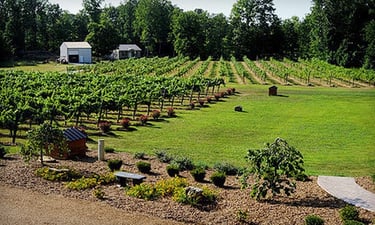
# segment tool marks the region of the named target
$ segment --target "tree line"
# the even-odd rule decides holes
[[[48,52],[57,54],[61,43],[65,41],[87,41],[92,45],[94,55],[101,57],[106,56],[121,43],[137,43],[143,50],[144,56],[187,56],[193,59],[197,57],[207,59],[210,55],[215,61],[223,57],[228,60],[233,56],[240,60],[245,56],[251,59],[275,58],[304,59],[315,58],[344,67],[362,67],[375,69],[375,0],[313,0],[311,12],[302,19],[295,17],[283,20],[276,15],[273,0],[238,0],[233,6],[229,18],[222,14],[211,14],[205,10],[184,11],[167,0],[126,0],[118,6],[102,6],[105,0],[83,0],[83,9],[76,14],[61,9],[59,5],[50,3],[46,0],[0,0],[0,60],[23,57],[29,52]]]

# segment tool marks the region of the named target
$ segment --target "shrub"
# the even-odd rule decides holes
[[[212,99],[212,97],[208,96],[207,95],[206,100],[208,103],[211,103]]]
[[[353,220],[345,220],[343,225],[365,225],[365,223],[359,221]]]
[[[141,115],[139,119],[139,120],[141,123],[141,125],[146,125],[148,120],[148,116],[146,115]]]
[[[203,99],[199,99],[199,101],[198,101],[200,106],[203,107],[205,102]]]
[[[167,113],[168,117],[174,117],[176,113],[175,112],[174,108],[171,107],[167,109]]]
[[[115,151],[115,149],[111,147],[105,147],[104,149],[105,153],[114,153]]]
[[[278,194],[282,194],[283,193],[288,196],[295,191],[296,187],[291,178],[294,174],[300,174],[304,172],[303,163],[303,156],[298,150],[291,146],[284,140],[280,138],[278,138],[271,144],[267,143],[263,149],[255,149],[248,150],[248,153],[246,157],[253,171],[255,179],[255,182],[252,186],[251,196],[257,200],[268,197],[268,193],[273,197]],[[246,177],[250,174],[243,174],[242,186],[246,188],[247,182]]]
[[[120,123],[121,125],[124,129],[128,129],[130,127],[131,123],[131,119],[127,117],[126,117],[122,119]]]
[[[204,180],[206,173],[205,169],[201,167],[198,167],[194,169],[190,172],[193,177],[195,181],[200,182],[202,182]]]
[[[195,107],[195,103],[194,102],[190,102],[189,105],[189,109],[194,109]]]
[[[217,171],[222,172],[226,174],[227,175],[237,175],[239,170],[238,168],[233,165],[226,162],[220,162],[222,163],[217,163],[212,167]]]
[[[215,172],[211,175],[210,179],[215,186],[219,187],[223,187],[226,180],[226,176],[225,173],[217,171]]]
[[[7,150],[6,150],[5,146],[4,146],[0,144],[0,158],[4,158],[5,154],[7,154]]]
[[[109,168],[112,172],[115,171],[120,170],[120,169],[122,165],[123,161],[119,159],[110,159],[112,160],[108,160],[107,164]]]
[[[343,208],[339,210],[340,216],[343,221],[350,220],[358,220],[359,218],[359,212],[356,207],[351,205],[348,205]]]
[[[162,151],[159,151],[155,152],[156,156],[159,160],[159,161],[164,163],[168,163],[173,160],[173,157],[168,155],[166,152]]]
[[[221,98],[221,94],[219,93],[215,93],[214,96],[215,100],[217,101]]]
[[[102,200],[103,199],[104,199],[105,194],[103,190],[100,188],[96,188],[95,190],[94,188],[93,195],[93,196],[97,198]]]
[[[69,189],[78,190],[82,190],[95,187],[96,186],[100,185],[96,178],[87,178],[83,177],[77,180],[73,181],[67,183],[66,186]]]
[[[249,215],[247,211],[243,210],[241,210],[241,209],[237,211],[236,216],[237,220],[241,223],[246,223],[249,218]]]
[[[175,164],[179,166],[179,170],[181,171],[188,170],[192,170],[194,168],[194,164],[193,164],[192,160],[186,157],[179,157],[175,158],[172,162],[172,164]]]
[[[173,196],[174,192],[179,188],[183,188],[189,185],[186,179],[184,178],[177,177],[173,177],[173,178],[161,180],[156,183],[155,186],[155,187],[160,195],[161,196],[163,197],[168,196]]]
[[[134,158],[137,159],[145,159],[146,157],[145,158],[146,154],[147,153],[142,152],[138,152],[134,154]]]
[[[178,175],[180,170],[179,171],[179,166],[174,164],[171,164],[167,166],[166,169],[169,176],[174,177]]]
[[[35,172],[36,175],[50,181],[70,181],[81,177],[83,176],[79,173],[73,170],[67,169],[55,169],[44,167],[42,168],[38,168]]]
[[[151,164],[148,162],[140,161],[136,163],[136,166],[140,172],[145,173],[149,173],[151,169]]]
[[[131,187],[126,193],[130,196],[146,200],[153,200],[159,197],[159,193],[158,192],[154,186],[150,184],[142,183],[142,184]]]
[[[152,112],[152,116],[154,120],[158,120],[161,115],[161,114],[160,110],[153,110]]]
[[[98,125],[101,132],[103,133],[107,133],[109,132],[111,127],[111,123],[108,121],[100,121]]]
[[[194,206],[202,206],[212,204],[216,202],[217,197],[217,193],[210,189],[206,187],[201,188],[203,189],[192,187],[182,188],[182,187],[176,189],[173,195],[173,200],[180,203],[187,204]]]
[[[114,173],[106,173],[108,174],[100,175],[99,175],[95,177],[99,183],[104,185],[111,184],[116,182],[116,175],[115,177]]]
[[[305,219],[305,225],[324,225],[324,221],[321,217],[314,215],[308,215]]]

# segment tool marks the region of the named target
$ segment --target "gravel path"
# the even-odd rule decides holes
[[[354,178],[348,177],[321,176],[318,176],[318,185],[328,192],[328,193],[353,205],[366,209],[370,211],[375,212],[375,194],[362,188],[356,183]]]
[[[0,186],[0,216],[2,225],[44,224],[53,225],[69,225],[84,224],[89,225],[93,224],[110,225],[114,224],[155,225],[177,225],[182,223],[175,222],[140,214],[130,213],[110,206],[104,203],[98,202],[93,202],[77,199],[72,199],[57,195],[46,195],[36,192],[8,186]]]

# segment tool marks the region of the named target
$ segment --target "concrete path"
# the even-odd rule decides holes
[[[354,178],[346,177],[323,176],[319,176],[317,181],[319,186],[323,188],[328,193],[346,202],[373,212],[375,212],[375,194],[362,188],[356,183]]]

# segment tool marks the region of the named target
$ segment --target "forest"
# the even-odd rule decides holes
[[[46,0],[0,0],[0,61],[50,57],[57,57],[62,41],[87,41],[93,46],[93,54],[100,59],[104,58],[121,43],[135,43],[142,47],[144,56],[149,57],[176,56],[205,59],[212,57],[215,61],[222,57],[229,60],[233,56],[240,61],[245,56],[250,59],[288,58],[292,60],[305,59],[318,59],[338,66],[375,69],[375,0],[313,0],[311,11],[305,18],[294,17],[283,20],[275,14],[275,8],[272,0],[238,0],[233,6],[229,18],[222,14],[211,14],[205,10],[184,11],[167,0],[125,0],[118,6],[104,6],[104,0],[83,0],[83,9],[76,14],[62,10],[58,4],[52,4]]]

